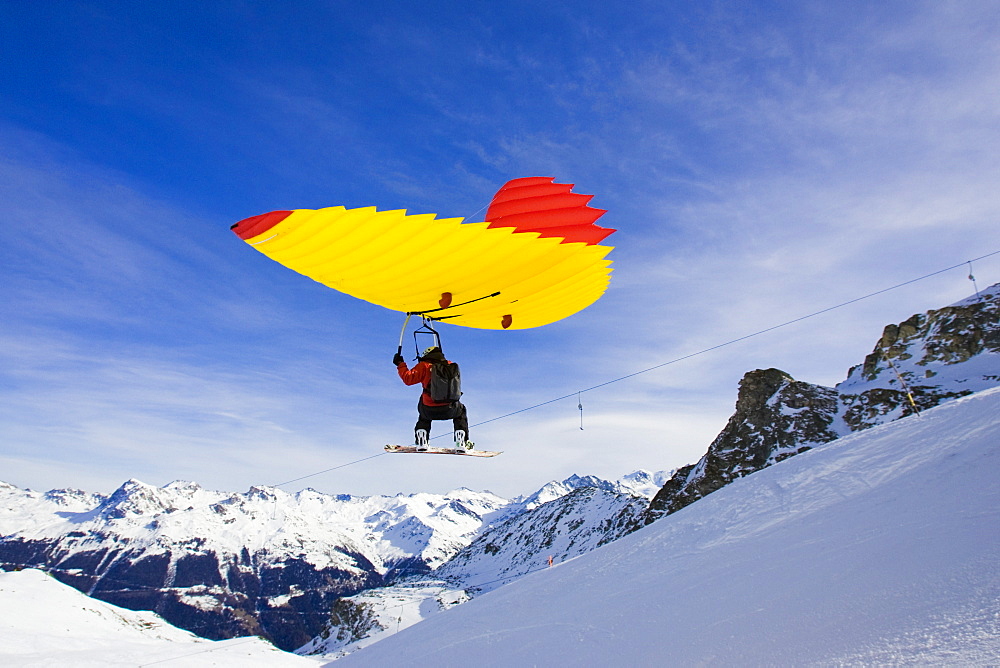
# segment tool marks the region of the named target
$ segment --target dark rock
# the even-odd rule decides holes
[[[836,439],[837,395],[833,389],[797,381],[783,371],[771,368],[747,373],[740,383],[735,413],[698,463],[679,469],[652,500],[642,520],[645,524],[678,510],[737,479],[804,451],[816,444]]]
[[[851,368],[845,381],[837,386],[845,422],[853,432],[931,408],[942,402],[963,396],[1000,382],[1000,368],[993,374],[984,374],[974,370],[964,371],[960,365],[980,355],[1000,353],[1000,291],[993,285],[978,299],[970,299],[958,304],[912,316],[902,323],[887,325],[873,351],[861,365]]]

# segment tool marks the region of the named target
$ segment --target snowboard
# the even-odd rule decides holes
[[[456,450],[455,448],[429,447],[425,450],[421,451],[417,450],[415,446],[411,445],[404,446],[400,445],[386,444],[384,448],[386,452],[391,453],[439,454],[482,457],[493,457],[502,453],[498,451],[468,450]]]

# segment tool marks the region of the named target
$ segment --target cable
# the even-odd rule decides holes
[[[843,307],[899,288],[966,265],[978,260],[1000,254],[1000,249],[973,259],[942,269],[921,276],[865,295],[758,331],[647,368],[556,398],[552,399],[472,425],[474,427],[490,423],[560,401],[597,389],[685,360],[731,345],[754,337]]]
[[[230,644],[224,647],[213,647],[202,650],[181,655],[174,657],[162,659],[146,663],[139,664],[139,668],[143,668],[147,666],[170,662],[177,661],[201,654],[227,650],[246,644],[260,640],[258,636],[254,636],[242,641]],[[212,642],[225,642],[223,641],[209,641]]]
[[[710,352],[847,306],[964,266],[969,266],[971,275],[971,263],[1000,254],[1000,249],[921,276],[787,321],[671,360],[583,389],[474,424],[470,427],[477,427],[504,419],[576,396],[578,400],[582,393],[591,391],[641,375]],[[342,468],[387,454],[383,452],[278,484],[273,486],[278,487]],[[431,438],[433,440],[447,436],[442,434]]]
[[[342,468],[358,463],[385,455],[387,452],[383,452],[366,457],[336,466],[317,472],[273,485],[273,487],[279,487],[296,482]]]

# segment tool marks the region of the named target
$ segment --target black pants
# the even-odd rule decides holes
[[[432,421],[453,419],[454,431],[465,431],[467,439],[469,431],[466,407],[460,402],[455,402],[449,405],[441,406],[428,406],[422,403],[422,399],[418,403],[418,420],[415,426],[415,431],[423,429],[430,435]]]

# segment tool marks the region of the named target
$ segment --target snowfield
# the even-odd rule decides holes
[[[859,665],[996,665],[1000,657],[1000,387],[946,403],[916,416],[841,438],[739,480],[684,509],[618,541],[450,609],[335,662],[338,667],[356,666]]]
[[[0,665],[7,667],[55,666],[94,667],[169,665],[195,668],[211,666],[239,668],[261,666],[316,668],[317,661],[282,652],[260,638],[240,638],[213,642],[167,624],[154,613],[126,610],[89,597],[37,570],[26,570],[18,572],[0,572]]]

